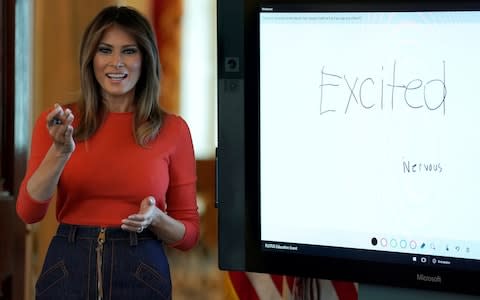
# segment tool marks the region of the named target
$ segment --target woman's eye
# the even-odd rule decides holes
[[[111,50],[109,48],[105,47],[99,47],[98,50],[98,52],[102,53],[107,54],[111,53]]]
[[[133,54],[137,53],[138,50],[135,48],[127,48],[123,50],[123,53],[126,54]]]

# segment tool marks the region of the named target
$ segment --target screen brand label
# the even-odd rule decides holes
[[[419,281],[429,282],[436,283],[442,283],[442,279],[441,276],[429,276],[422,274],[417,274],[416,278],[418,282]]]

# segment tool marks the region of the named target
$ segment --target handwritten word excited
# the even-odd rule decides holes
[[[393,63],[391,81],[386,83],[383,78],[375,79],[371,77],[361,78],[348,78],[346,74],[342,75],[327,72],[325,66],[322,67],[321,75],[320,94],[320,115],[332,112],[336,112],[336,108],[339,104],[338,92],[346,92],[344,113],[347,114],[353,100],[359,108],[366,110],[377,109],[383,110],[388,104],[393,112],[396,101],[399,101],[399,105],[406,105],[405,107],[412,109],[419,109],[423,108],[429,111],[441,110],[445,116],[445,102],[447,91],[445,80],[445,61],[443,61],[443,78],[435,78],[425,81],[417,78],[403,83],[397,82],[396,60]]]

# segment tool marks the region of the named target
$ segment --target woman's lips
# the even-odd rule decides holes
[[[124,73],[107,73],[106,76],[110,79],[116,81],[120,81],[126,78],[127,78],[128,74]]]

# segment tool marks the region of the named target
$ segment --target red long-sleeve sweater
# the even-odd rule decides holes
[[[139,211],[141,201],[148,196],[155,196],[156,205],[170,216],[183,223],[186,229],[183,239],[170,246],[185,250],[191,248],[196,244],[199,234],[199,218],[196,201],[196,177],[195,160],[190,132],[187,124],[181,117],[169,114],[165,115],[164,122],[156,139],[145,148],[136,144],[132,131],[133,113],[109,113],[104,122],[95,134],[85,142],[76,142],[76,147],[65,167],[58,183],[56,207],[56,218],[60,223],[97,226],[121,226],[121,220]],[[38,167],[52,143],[46,127],[46,116],[48,112],[44,112],[37,120],[32,134],[31,151],[26,173],[20,188],[17,203],[17,214],[27,223],[39,222],[45,215],[51,199],[45,202],[38,202],[30,196],[26,188],[26,184],[31,176]]]

